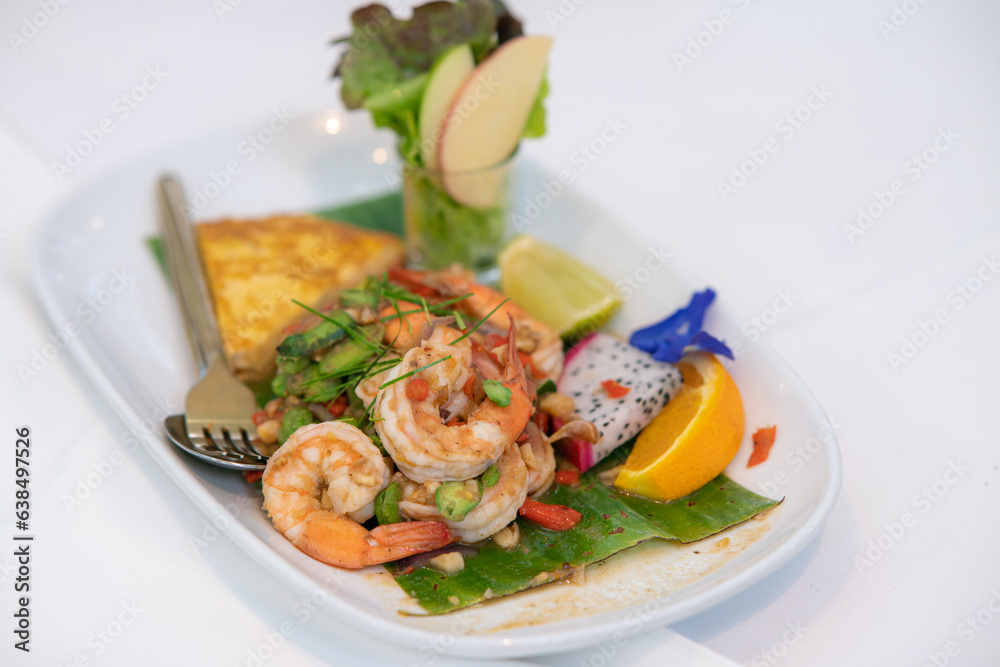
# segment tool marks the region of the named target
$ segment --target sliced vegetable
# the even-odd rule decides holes
[[[398,506],[402,493],[400,483],[393,481],[377,495],[375,502],[375,509],[376,517],[380,525],[384,525],[402,522],[403,519],[399,511]]]
[[[362,288],[343,289],[339,296],[339,300],[342,307],[346,308],[359,307],[368,307],[374,309],[378,308],[378,294],[373,290]]]
[[[482,486],[485,488],[489,488],[495,485],[499,481],[500,473],[499,469],[496,464],[493,464],[482,474],[481,479]]]
[[[478,480],[474,480],[442,482],[435,492],[435,502],[438,510],[446,520],[458,522],[462,521],[468,513],[477,507],[482,498],[482,488]]]
[[[606,392],[609,398],[614,399],[622,398],[630,392],[631,388],[623,386],[613,379],[601,382],[601,385]]]
[[[488,397],[497,405],[501,407],[506,407],[510,405],[512,394],[512,390],[504,385],[499,380],[484,380],[483,387]]]
[[[293,433],[300,427],[313,423],[313,415],[310,410],[302,406],[292,406],[287,409],[282,419],[281,427],[279,431],[278,442],[283,444],[289,437]]]
[[[756,430],[752,436],[753,444],[753,450],[747,464],[747,467],[753,467],[761,463],[765,462],[768,458],[776,436],[776,425],[769,427],[763,427]]]
[[[348,339],[340,342],[326,352],[319,364],[319,372],[323,375],[337,376],[356,366],[372,356],[373,351],[369,345],[354,339]],[[362,333],[372,340],[381,340],[385,328],[379,324],[361,327]]]
[[[580,473],[574,470],[562,469],[564,470],[557,470],[555,474],[555,482],[558,484],[564,484],[568,485],[577,484],[580,479]]]
[[[349,320],[352,325],[353,321],[348,314],[341,311],[335,311],[329,314],[330,319],[322,321],[311,329],[305,332],[293,334],[285,338],[279,345],[277,349],[279,354],[286,357],[304,357],[340,341],[346,337],[346,332],[340,324],[330,320],[340,319],[345,323]]]
[[[430,389],[427,383],[421,378],[414,378],[406,385],[405,394],[408,399],[412,401],[423,401],[428,397]]]
[[[278,356],[276,363],[279,372],[290,374],[301,372],[309,365],[310,361],[307,357],[290,357]]]
[[[519,511],[519,514],[545,528],[549,530],[560,531],[568,530],[580,522],[582,517],[581,513],[571,508],[561,505],[547,504],[527,498]]]

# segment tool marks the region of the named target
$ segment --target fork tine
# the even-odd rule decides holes
[[[223,427],[223,431],[227,444],[231,444],[234,449],[247,458],[259,460],[263,461],[265,459],[250,448],[243,429],[235,429],[231,430]]]
[[[184,415],[171,415],[164,420],[164,425],[168,438],[179,448],[206,462],[232,469],[244,471],[262,471],[265,466],[265,461],[257,457],[252,458],[238,454],[230,454],[216,448],[204,434],[192,436],[186,431]]]
[[[251,451],[257,456],[266,460],[269,456],[267,452],[262,448],[263,443],[259,439],[250,437],[250,435],[246,429],[240,429],[244,446]]]
[[[202,428],[207,442],[214,450],[230,455],[239,455],[239,453],[231,444],[227,442],[222,430],[217,426],[213,426],[211,430],[208,428]]]

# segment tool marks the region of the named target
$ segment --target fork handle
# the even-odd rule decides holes
[[[185,208],[183,190],[178,180],[173,175],[164,175],[159,179],[158,195],[168,268],[175,290],[199,371],[203,374],[212,362],[218,359],[225,362],[225,355],[212,306],[213,301],[205,280],[203,268],[194,233],[194,228]]]

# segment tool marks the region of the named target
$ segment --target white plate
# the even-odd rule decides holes
[[[556,584],[442,617],[416,617],[399,614],[398,609],[419,610],[379,567],[362,572],[341,572],[304,556],[275,531],[240,475],[202,464],[168,444],[159,425],[166,414],[180,411],[184,395],[195,379],[177,308],[156,263],[143,242],[155,232],[153,185],[160,172],[172,169],[187,186],[189,200],[205,205],[201,218],[313,209],[382,192],[397,182],[391,136],[371,131],[366,118],[343,117],[341,130],[335,137],[324,131],[326,116],[295,119],[258,152],[247,140],[261,128],[223,132],[143,160],[90,181],[56,207],[40,229],[34,262],[37,291],[57,331],[66,331],[72,351],[96,387],[141,438],[152,456],[214,523],[279,579],[325,606],[330,613],[376,638],[408,645],[431,657],[440,653],[480,657],[521,656],[567,650],[675,622],[721,602],[775,571],[813,538],[831,508],[840,486],[841,468],[835,437],[822,409],[798,377],[763,343],[752,344],[731,367],[744,399],[748,429],[741,449],[726,473],[747,488],[786,500],[762,520],[748,522],[723,534],[686,547],[655,540],[588,569],[586,585]],[[529,231],[597,267],[613,279],[633,274],[644,283],[612,325],[620,334],[659,319],[686,302],[693,290],[706,286],[669,260],[659,269],[648,248],[571,188],[547,200],[541,185],[554,179],[522,161],[516,210],[522,212],[529,197],[541,205],[542,214]],[[779,435],[768,462],[747,470],[752,430],[777,423]],[[740,340],[739,324],[717,303],[709,314],[707,329],[723,339]]]

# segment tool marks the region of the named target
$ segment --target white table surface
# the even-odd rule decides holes
[[[997,529],[1000,404],[1000,280],[994,280],[1000,245],[1000,4],[986,0],[812,3],[748,0],[673,3],[551,0],[515,3],[531,32],[554,34],[548,136],[525,146],[525,153],[554,172],[572,166],[575,152],[614,120],[626,128],[574,183],[644,237],[681,258],[746,319],[747,345],[759,335],[783,355],[811,387],[838,428],[845,469],[843,492],[820,536],[781,571],[716,609],[629,642],[608,658],[593,649],[520,662],[549,665],[607,664],[886,665],[990,665],[1000,663],[1000,533]],[[14,557],[0,554],[0,664],[215,665],[458,664],[445,656],[417,656],[344,631],[317,614],[303,621],[299,601],[223,536],[198,552],[188,543],[208,522],[138,446],[65,353],[26,387],[16,370],[51,333],[30,283],[30,250],[37,221],[52,204],[110,168],[216,127],[265,120],[275,107],[305,113],[340,107],[336,86],[327,79],[336,54],[326,41],[345,32],[349,2],[154,1],[8,0],[0,9],[0,302],[3,306],[0,442],[0,517],[13,514],[13,431],[26,423],[33,431],[33,650],[28,656],[12,648]],[[72,173],[58,179],[51,164],[108,116],[115,128]],[[717,187],[743,161],[769,147],[767,160],[725,202]],[[112,104],[144,79],[148,67],[163,74],[155,89],[123,119]],[[845,229],[898,179],[896,199],[865,229]],[[107,474],[84,501],[68,510],[66,500],[98,468]],[[272,652],[261,647],[285,621],[295,621],[296,634]],[[910,360],[893,364],[905,338],[922,344]],[[776,318],[768,311],[779,293],[791,294],[791,306]],[[938,310],[947,318],[931,337],[919,333]],[[677,59],[700,35],[703,45],[685,64]],[[912,157],[926,151],[933,164],[915,168]],[[799,109],[798,128],[782,120]]]

